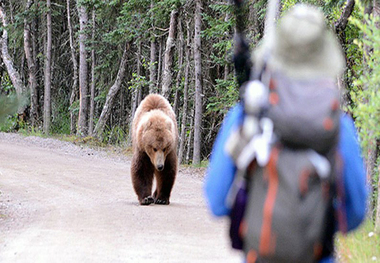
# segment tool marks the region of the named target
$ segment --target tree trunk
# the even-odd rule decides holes
[[[52,39],[52,31],[51,8],[51,1],[47,0],[46,4],[47,6],[47,36],[46,43],[45,66],[45,71],[44,102],[43,129],[45,134],[49,134],[50,130],[51,122],[51,61]]]
[[[229,64],[231,63],[226,63],[224,67],[224,80],[226,81],[228,80],[228,76],[230,71],[229,70]],[[224,20],[227,23],[230,19],[230,15],[231,14],[227,13]],[[229,61],[229,57],[230,55],[227,51],[225,55],[225,60],[228,61]],[[230,32],[226,32],[225,34],[228,38],[230,36]]]
[[[162,60],[162,55],[163,43],[162,37],[159,42],[159,49],[158,60],[157,77],[157,82],[156,86],[157,92],[159,92],[161,85],[161,76]]]
[[[16,68],[15,68],[13,60],[9,54],[8,45],[8,33],[6,29],[8,25],[7,19],[4,7],[4,1],[1,1],[0,6],[0,18],[2,22],[3,30],[2,36],[0,40],[1,42],[1,56],[6,68],[8,74],[12,83],[15,88],[18,99],[21,101],[22,97],[26,90],[26,88],[23,83],[20,75]],[[25,109],[24,105],[20,104],[18,109],[18,113],[22,113]]]
[[[150,55],[150,76],[149,93],[155,93],[157,92],[157,88],[156,84],[157,80],[157,55],[156,57],[157,49],[156,51],[157,47],[156,38],[155,38],[153,29],[152,28],[151,36]],[[151,9],[153,9],[154,5],[154,1],[152,0],[151,3]],[[152,22],[153,20],[154,15],[152,12]]]
[[[127,52],[129,49],[129,43],[126,43],[120,64],[116,79],[114,83],[109,90],[107,95],[105,104],[104,105],[99,119],[95,127],[95,128],[94,132],[97,137],[101,136],[104,130],[106,123],[110,116],[112,107],[113,106],[113,102],[116,96],[116,95],[120,89],[123,78],[124,78],[127,60]]]
[[[189,81],[190,59],[190,53],[191,49],[190,36],[189,22],[187,22],[187,42],[185,54],[185,59],[186,67],[185,65],[184,87],[182,117],[181,122],[180,143],[178,153],[179,162],[181,165],[184,156],[185,140],[186,129],[186,125],[188,106],[188,85]]]
[[[89,135],[93,135],[94,124],[94,120],[95,100],[95,7],[92,11],[92,40],[91,61],[91,81],[90,102],[90,106],[89,125]]]
[[[32,40],[32,54],[33,60],[36,64],[35,63],[36,68],[37,86],[36,93],[37,91],[37,109],[36,107],[38,117],[38,121],[40,121],[40,116],[43,116],[42,109],[41,104],[42,106],[42,95],[41,78],[42,80],[41,72],[40,67],[41,69],[40,62],[38,56],[40,48],[40,44],[38,40],[39,38],[40,28],[39,24],[40,26],[39,20],[40,22],[40,16],[36,15],[38,16],[35,16],[32,22],[32,26],[33,32],[31,36]],[[34,9],[33,11],[36,13],[40,13],[40,9],[39,2],[35,2]]]
[[[156,82],[157,84],[157,68],[156,61],[157,63],[156,56],[156,40],[154,39],[151,40],[150,59],[150,76],[149,93],[156,93],[157,91]]]
[[[80,103],[78,123],[78,127],[77,134],[81,136],[86,136],[88,132],[88,69],[87,58],[86,43],[88,38],[86,31],[88,22],[88,18],[87,9],[81,1],[77,0],[77,5],[79,16],[80,29],[79,36],[79,91]]]
[[[28,78],[30,94],[30,114],[31,126],[36,127],[36,123],[38,119],[38,112],[37,108],[38,106],[37,81],[37,77],[36,62],[33,57],[33,50],[31,38],[31,22],[26,18],[24,18],[24,49],[28,67]],[[28,0],[26,7],[26,12],[29,12],[33,2],[32,0]]]
[[[137,67],[136,72],[138,76],[142,76],[141,67],[142,69],[142,64],[141,60],[142,56],[142,40],[140,41],[138,41],[138,45],[137,60]],[[141,102],[142,100],[142,87],[139,87],[137,91],[136,92],[135,97],[136,95],[135,99],[136,103],[135,108],[136,110],[138,106]],[[134,109],[133,114],[134,116],[135,111]]]
[[[139,101],[140,96],[139,95],[139,91],[141,94],[141,90],[139,87],[138,89],[134,89],[132,92],[132,103],[131,116],[131,120],[130,122],[131,124],[136,110],[139,104],[140,100]],[[136,59],[137,63],[136,72],[137,76],[140,76],[141,74],[141,64],[140,60],[141,54],[141,43],[142,42],[138,41],[138,50]]]
[[[171,92],[172,76],[172,68],[174,52],[175,43],[176,27],[176,23],[178,11],[176,10],[172,10],[170,18],[170,22],[169,33],[166,44],[166,49],[164,55],[164,65],[162,77],[162,92],[161,92],[164,97],[169,98]]]
[[[366,172],[368,185],[372,185],[374,184],[376,185],[375,179],[376,169],[376,161],[378,157],[379,152],[378,151],[378,146],[376,145],[376,141],[373,141],[368,147],[368,149],[366,161]],[[369,198],[368,203],[368,217],[373,220],[373,212],[376,207],[374,206],[376,205],[375,201],[371,198]],[[369,132],[373,134],[372,130]]]
[[[354,9],[355,1],[356,0],[348,0],[346,5],[345,8],[344,8],[340,18],[335,22],[335,29],[337,34],[338,34],[339,36],[340,32],[344,31],[347,25],[349,17],[350,17]]]
[[[127,121],[126,119],[125,121],[125,89],[121,88],[119,94],[119,103],[120,107],[119,116],[119,124],[120,126],[124,126]]]
[[[262,38],[263,31],[263,28],[260,22],[259,17],[258,11],[255,7],[257,0],[255,0],[249,4],[249,21],[251,21],[250,25],[248,30],[249,34],[254,34],[253,35],[251,35],[251,39],[255,45],[256,43],[257,45],[258,41]]]
[[[201,145],[202,107],[202,83],[201,46],[201,23],[202,1],[200,0],[196,0],[195,17],[194,46],[194,55],[195,77],[195,105],[194,128],[194,138],[193,161],[193,165],[199,165],[201,160]]]
[[[73,105],[76,100],[77,100],[78,92],[78,64],[75,50],[74,43],[73,31],[71,23],[71,19],[70,0],[67,0],[67,17],[69,36],[70,49],[71,53],[71,58],[73,65],[73,82],[71,90],[70,101],[69,100],[70,106],[70,132],[71,134],[75,134],[77,129],[76,124],[77,115],[74,112]]]
[[[194,127],[194,109],[192,109],[191,112],[190,121],[189,130],[190,132],[188,137],[187,144],[186,156],[185,160],[187,164],[190,162],[190,158],[192,147],[192,142]]]
[[[348,0],[339,19],[334,23],[336,33],[340,42],[345,57],[346,65],[343,76],[340,76],[341,79],[338,80],[339,85],[338,85],[342,93],[342,104],[346,107],[350,106],[351,102],[351,100],[349,92],[347,89],[349,85],[348,74],[348,67],[350,64],[347,56],[346,49],[346,39],[345,30],[348,23],[348,20],[354,10],[355,0]]]
[[[183,51],[184,41],[181,18],[179,16],[178,21],[178,48],[178,70],[176,78],[175,91],[174,104],[173,108],[176,115],[177,117],[178,115],[178,110],[179,106],[178,105],[179,101],[180,91],[179,87],[181,82],[182,71],[183,65]]]
[[[127,145],[131,145],[132,143],[132,124],[136,110],[141,101],[141,89],[139,88],[140,89],[135,89],[132,91],[132,95],[131,112],[128,130],[128,141]],[[140,76],[141,74],[141,60],[140,62],[141,54],[141,42],[142,41],[138,40],[138,49],[136,61],[137,61],[137,65],[136,72],[137,76]]]

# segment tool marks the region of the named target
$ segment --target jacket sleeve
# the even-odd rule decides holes
[[[239,104],[230,110],[225,119],[215,141],[212,152],[206,176],[204,189],[209,208],[215,216],[222,216],[230,214],[230,209],[226,205],[226,198],[231,185],[233,181],[236,170],[236,167],[232,159],[225,151],[225,145],[232,131],[242,122],[243,116],[243,107]]]
[[[342,115],[341,120],[341,127],[339,148],[343,161],[344,200],[347,226],[348,231],[352,230],[359,226],[362,221],[364,220],[366,212],[367,196],[368,195],[367,191],[365,171],[357,134],[353,121],[348,115]]]

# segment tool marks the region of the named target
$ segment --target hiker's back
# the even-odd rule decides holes
[[[333,237],[337,227],[344,233],[347,228],[344,220],[352,213],[349,206],[351,198],[358,201],[358,205],[365,206],[364,175],[362,167],[358,165],[354,175],[347,172],[347,161],[351,162],[347,152],[340,152],[344,147],[347,137],[347,126],[344,133],[340,131],[342,116],[339,106],[339,95],[335,82],[344,67],[344,61],[339,44],[325,25],[323,13],[315,8],[300,4],[283,16],[273,36],[267,38],[255,53],[255,69],[252,80],[245,83],[241,88],[242,99],[226,118],[215,142],[206,181],[206,192],[214,215],[229,215],[231,220],[230,236],[233,248],[242,249],[245,253],[247,262],[316,262],[321,259],[329,259],[333,254]],[[361,159],[357,149],[351,153],[356,161]],[[362,212],[359,220],[363,220]],[[345,162],[340,161],[341,156]]]
[[[320,258],[323,254],[323,246],[326,242],[329,235],[326,225],[328,225],[329,215],[332,211],[336,173],[335,160],[339,129],[339,118],[340,114],[338,96],[333,82],[321,80],[295,80],[279,74],[273,74],[270,82],[269,107],[265,116],[272,120],[276,139],[272,144],[269,160],[265,166],[255,165],[251,169],[247,169],[248,201],[244,218],[240,226],[240,234],[243,239],[243,249],[249,257],[255,256],[269,262],[312,262]]]

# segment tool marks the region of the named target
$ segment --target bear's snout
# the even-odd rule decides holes
[[[159,150],[155,153],[155,155],[154,162],[153,162],[155,166],[158,171],[162,171],[164,169],[165,159],[165,155],[163,151]]]

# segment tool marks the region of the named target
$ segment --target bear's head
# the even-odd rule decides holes
[[[174,132],[175,126],[172,120],[160,110],[154,110],[147,113],[141,120],[140,124],[138,128],[138,138],[137,139],[139,148],[147,154],[155,168],[159,171],[162,171],[164,168],[166,158],[169,153],[174,150],[175,152],[175,139],[176,133]]]

